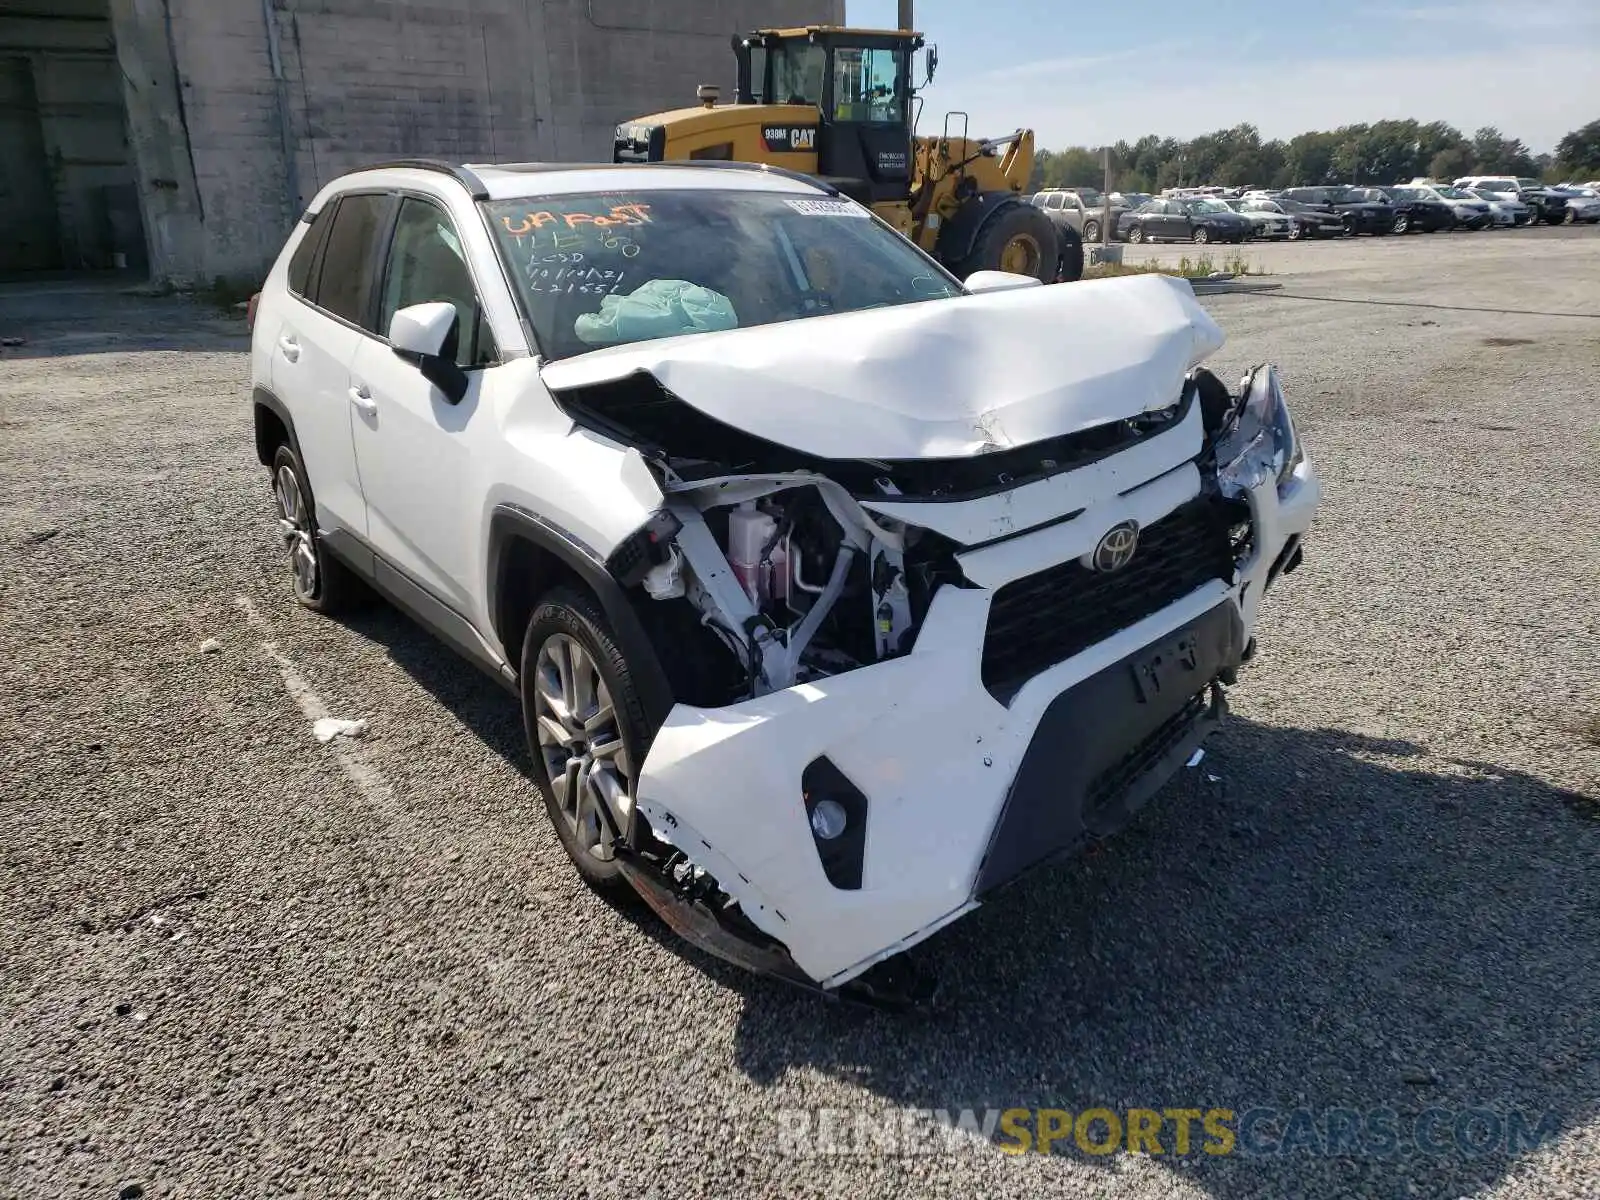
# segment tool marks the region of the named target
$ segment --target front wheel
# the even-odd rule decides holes
[[[1577,223],[1576,212],[1569,208],[1564,211],[1563,223],[1569,225],[1573,225]]]
[[[1092,244],[1100,241],[1101,227],[1099,221],[1091,220],[1085,223],[1082,236],[1083,242]]]
[[[1128,242],[1132,244],[1141,244],[1145,239],[1145,234],[1142,225],[1138,224],[1134,224],[1130,229],[1127,235]]]
[[[1300,240],[1304,235],[1304,230],[1297,222],[1290,226],[1288,234],[1289,240]]]
[[[1030,205],[1012,202],[993,215],[982,228],[970,252],[956,273],[964,278],[980,270],[997,270],[1032,276],[1045,283],[1054,282],[1059,270],[1059,241],[1055,227],[1044,213]]]
[[[1409,217],[1405,215],[1397,216],[1391,230],[1396,234],[1405,234],[1412,231],[1412,227]]]
[[[623,894],[627,888],[616,854],[630,832],[635,785],[646,723],[631,672],[598,605],[583,592],[562,587],[551,590],[533,614],[523,640],[520,677],[525,729],[533,759],[533,776],[561,845],[586,882],[599,892]]]
[[[1191,241],[1195,244],[1203,245],[1209,243],[1210,239],[1209,231],[1206,228],[1202,227],[1194,230],[1191,236]]]

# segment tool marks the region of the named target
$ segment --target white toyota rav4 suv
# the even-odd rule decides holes
[[[561,843],[591,885],[636,889],[675,929],[727,959],[810,986],[891,1004],[921,996],[928,978],[901,954],[1029,868],[1116,829],[1184,763],[1222,716],[1268,586],[1297,565],[1320,492],[1271,367],[1253,369],[1236,392],[1198,365],[1224,340],[1185,282],[1154,275],[1053,287],[995,272],[959,281],[869,211],[813,179],[739,165],[474,166],[403,162],[359,171],[323,188],[291,236],[258,299],[253,326],[253,403],[258,458],[269,468],[296,598],[325,611],[375,588],[493,675],[521,700],[536,780]]]

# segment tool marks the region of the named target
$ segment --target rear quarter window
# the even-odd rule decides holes
[[[293,294],[315,300],[308,292],[312,269],[330,226],[329,214],[333,205],[327,205],[311,217],[291,258],[287,274],[287,286]]]

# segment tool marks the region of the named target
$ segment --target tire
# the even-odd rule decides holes
[[[279,445],[271,462],[271,477],[281,542],[290,562],[291,585],[296,601],[310,610],[329,615],[353,609],[372,597],[356,574],[327,550],[317,525],[314,498],[303,466],[290,443]]]
[[[1191,242],[1198,245],[1204,245],[1209,243],[1211,239],[1209,231],[1205,227],[1201,227],[1194,230],[1191,235]]]
[[[1136,223],[1132,229],[1128,230],[1128,242],[1136,246],[1141,245],[1144,241],[1144,226]]]
[[[1073,230],[1067,228],[1059,231],[1058,258],[1056,282],[1075,282],[1081,280],[1085,266],[1085,256],[1084,243]]]
[[[1402,235],[1414,231],[1414,227],[1411,224],[1409,215],[1403,214],[1396,217],[1392,227],[1392,232],[1398,235]]]
[[[1059,269],[1060,241],[1055,227],[1044,213],[1030,205],[1013,202],[995,213],[981,229],[971,250],[956,273],[963,279],[979,270],[1013,270],[1020,274],[1029,274],[1046,283],[1054,282]]]
[[[1575,212],[1569,207],[1564,210],[1564,215],[1562,223],[1568,225],[1575,225],[1577,221]]]
[[[616,811],[617,801],[626,796],[629,808],[645,741],[646,719],[630,670],[597,603],[584,592],[559,586],[546,595],[532,614],[523,640],[520,673],[525,732],[532,761],[532,774],[560,843],[586,884],[604,895],[623,896],[630,892],[615,852],[616,835],[627,835],[626,815]],[[552,766],[562,768],[559,786],[552,780]]]
[[[1305,235],[1305,231],[1299,222],[1291,223],[1288,235],[1288,239],[1292,241],[1299,240]]]
[[[1100,222],[1096,220],[1090,220],[1085,222],[1081,240],[1087,244],[1097,243],[1100,239]]]

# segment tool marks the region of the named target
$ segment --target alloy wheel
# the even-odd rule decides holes
[[[594,659],[577,640],[566,634],[554,633],[541,645],[536,659],[533,695],[537,738],[558,811],[584,852],[601,861],[612,861],[616,837],[624,832],[631,807],[630,768],[613,699]]]
[[[274,490],[279,512],[278,522],[281,540],[289,557],[296,594],[304,600],[315,599],[319,580],[317,559],[310,517],[297,476],[289,465],[279,466],[274,483]]]

